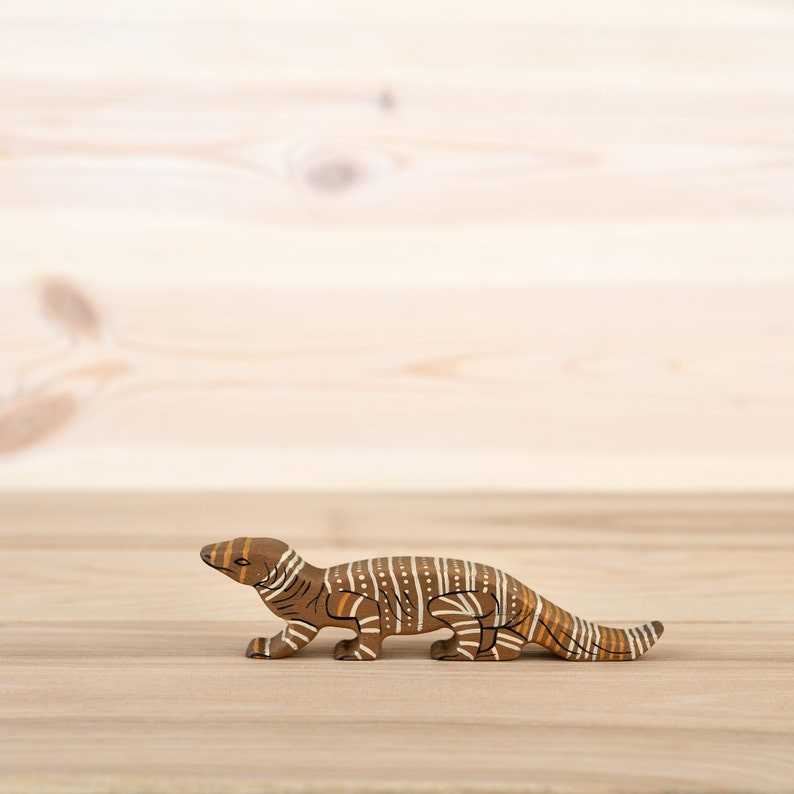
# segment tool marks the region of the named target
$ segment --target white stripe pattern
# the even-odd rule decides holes
[[[634,640],[633,636],[630,631],[624,631],[624,633],[628,639],[630,648],[631,656],[632,659],[635,659],[637,655],[636,650],[634,646]]]
[[[411,568],[417,597],[416,606],[417,616],[416,614],[417,627],[416,625],[417,632],[421,633],[423,624],[424,606],[424,600],[422,596],[421,586],[419,580],[417,569],[417,557],[411,557]]]
[[[284,578],[281,584],[272,591],[265,599],[267,602],[284,591],[297,577],[300,571],[305,566],[305,562],[296,554],[294,558],[290,561],[284,571]]]
[[[395,597],[395,634],[401,634],[401,622],[402,610],[400,598],[400,590],[394,570],[396,565],[392,563],[392,558],[388,557],[388,567]]]
[[[532,640],[539,618],[540,613],[542,610],[542,600],[540,596],[538,596],[536,605],[533,613],[533,617],[529,633],[528,634],[528,640]]]
[[[372,597],[375,599],[379,599],[379,593],[377,579],[373,567],[373,560],[369,558],[368,563],[367,562],[373,589]]]
[[[566,658],[570,659],[574,652],[573,650],[575,646],[575,639],[577,632],[577,618],[573,615],[573,627],[571,633],[571,637],[569,643],[568,649],[566,654]]]
[[[480,610],[480,606],[476,599],[476,597],[474,593],[469,592],[469,593],[462,594],[462,598],[465,599],[468,608],[467,613],[473,616],[479,615]]]
[[[279,568],[294,551],[290,546],[286,550],[282,555],[274,567],[269,572],[267,576],[257,584],[257,587],[261,589],[270,589],[268,586],[272,578],[274,586],[281,575]]]

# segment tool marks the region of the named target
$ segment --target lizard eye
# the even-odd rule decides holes
[[[250,561],[243,557],[242,557],[235,560],[234,563],[240,566],[247,566],[251,564]]]

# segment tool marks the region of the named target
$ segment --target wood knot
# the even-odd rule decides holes
[[[76,400],[68,392],[23,396],[0,408],[0,455],[16,452],[39,443],[54,434],[73,417],[77,408]]]
[[[383,88],[377,97],[376,104],[383,113],[388,113],[393,111],[396,109],[397,101],[395,95],[387,88]]]
[[[341,158],[334,158],[321,161],[309,167],[305,173],[304,177],[307,184],[316,189],[326,192],[340,192],[350,188],[360,181],[362,175],[358,166],[350,160]]]
[[[100,313],[88,296],[70,282],[59,278],[50,278],[42,282],[40,290],[41,307],[44,315],[59,325],[68,333],[75,336],[82,336],[97,340],[101,335],[101,318]]]
[[[287,153],[287,173],[293,177],[294,183],[330,197],[379,185],[395,175],[405,164],[399,154],[368,141],[350,139],[345,141],[314,142],[310,141],[301,142]]]

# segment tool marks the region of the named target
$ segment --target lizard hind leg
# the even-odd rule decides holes
[[[508,661],[519,657],[523,648],[528,642],[523,636],[511,630],[500,627],[496,629],[486,629],[483,633],[483,641],[481,649],[476,657],[476,661]]]
[[[428,613],[451,628],[454,633],[449,639],[435,641],[431,647],[431,658],[446,661],[472,661],[477,658],[483,643],[483,620],[494,613],[495,607],[493,596],[470,591],[443,594],[432,599],[428,604]]]

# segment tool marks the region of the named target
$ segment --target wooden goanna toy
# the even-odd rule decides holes
[[[308,563],[284,542],[272,538],[239,538],[206,546],[200,551],[203,561],[238,582],[255,588],[268,608],[288,623],[281,633],[271,638],[254,638],[245,653],[251,658],[272,659],[287,657],[308,644],[324,626],[354,628],[357,637],[337,643],[333,655],[340,660],[373,660],[379,656],[383,638],[398,634],[421,634],[447,627],[453,630],[452,637],[432,643],[431,652],[433,659],[459,661],[495,661],[515,659],[528,642],[538,643],[565,659],[576,661],[613,661],[634,659],[646,652],[661,636],[664,626],[656,621],[625,630],[601,626],[574,616],[541,597],[513,577],[487,565],[447,558],[399,556],[363,560],[322,569]]]

